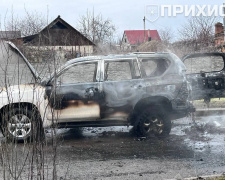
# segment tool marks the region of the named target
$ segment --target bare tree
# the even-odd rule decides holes
[[[52,161],[47,163],[46,159],[47,159],[44,148],[48,146],[46,141],[40,140],[38,135],[44,133],[44,129],[40,134],[38,127],[42,122],[38,119],[40,118],[35,111],[35,108],[22,105],[22,101],[18,100],[19,105],[16,109],[12,102],[16,99],[10,98],[13,96],[10,87],[14,85],[25,84],[30,84],[34,91],[39,84],[39,83],[33,79],[33,75],[26,71],[26,64],[21,59],[23,56],[17,54],[18,52],[10,46],[9,47],[5,41],[0,47],[0,52],[2,64],[0,65],[1,73],[0,85],[6,87],[7,97],[9,104],[2,112],[1,116],[1,120],[4,119],[4,127],[0,126],[5,134],[5,140],[0,143],[0,179],[48,179],[50,175],[53,179],[57,179],[57,147],[58,139],[53,137],[49,147],[51,148]],[[24,17],[20,18],[14,15],[13,10],[11,16],[6,22],[5,20],[5,29],[11,31],[21,31],[23,36],[31,35],[37,33],[45,26],[47,21],[44,16],[36,12],[31,12],[26,11],[26,15]],[[30,119],[32,123],[36,121],[37,128],[32,127],[32,129],[34,136],[28,140],[24,140],[24,146],[19,146],[17,140],[12,139],[8,142],[9,133],[6,130],[10,120],[6,114],[11,115],[17,111],[24,114]],[[35,66],[43,70],[42,75],[46,75],[45,71],[55,72],[58,68],[56,64],[57,59],[55,57],[52,59],[53,56],[49,56],[49,63],[37,64],[36,62]],[[55,128],[52,128],[51,133],[56,135]],[[51,170],[45,171],[46,167],[51,167]],[[23,94],[23,90],[18,86],[19,91]],[[52,121],[57,121],[57,117],[53,117]],[[35,92],[30,95],[34,97]],[[42,102],[38,101],[37,106]],[[14,129],[15,133],[18,130]],[[30,83],[27,82],[31,79]],[[32,140],[32,143],[28,143]],[[0,41],[0,43],[4,41]]]
[[[212,16],[210,17],[206,17],[200,16],[198,17],[193,17],[189,18],[187,22],[182,27],[179,31],[181,37],[181,41],[191,42],[190,43],[192,44],[190,45],[194,47],[194,50],[198,50],[202,48],[202,47],[206,47],[212,44],[214,38],[213,29],[216,19],[217,18]]]
[[[171,42],[173,38],[173,34],[174,34],[171,28],[163,28],[165,29],[160,29],[159,32],[160,37],[163,44],[167,44],[171,43]]]
[[[169,49],[173,52],[180,57],[185,56],[183,55],[195,52],[204,52],[215,51],[214,40],[214,25],[217,20],[217,18],[212,16],[213,17],[206,17],[201,16],[197,17],[191,17],[187,20],[185,24],[181,26],[181,27],[178,31],[179,35],[180,35],[179,39],[175,42],[173,42]]]
[[[110,19],[104,19],[102,16],[102,14],[94,15],[94,11],[92,12],[91,13],[88,9],[86,15],[81,16],[78,24],[80,32],[82,32],[85,36],[91,40],[96,44],[101,43],[103,44],[112,42],[113,38],[114,38],[114,34],[116,30],[115,26]]]
[[[25,9],[26,14],[25,15],[24,17],[15,17],[13,12],[12,11],[11,16],[6,22],[6,30],[13,31],[21,31],[21,35],[24,36],[34,35],[35,34],[39,32],[47,25],[47,21],[43,14],[36,12],[38,11],[30,12]]]

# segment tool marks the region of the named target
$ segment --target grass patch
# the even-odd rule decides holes
[[[225,180],[225,176],[221,177],[210,179],[208,180]]]
[[[225,98],[211,98],[210,100],[211,102],[216,101],[224,101],[225,103]],[[194,100],[194,102],[204,102],[204,99],[200,99],[202,100]]]

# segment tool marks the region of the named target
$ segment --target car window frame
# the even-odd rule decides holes
[[[181,59],[184,64],[187,70],[187,66],[185,65],[185,61],[188,59],[194,58],[207,57],[214,56],[218,56],[222,57],[223,63],[224,65],[222,69],[218,71],[213,71],[207,72],[205,71],[193,73],[188,73],[186,72],[187,75],[196,74],[196,75],[198,74],[205,73],[209,74],[207,73],[218,73],[224,71],[225,71],[225,54],[223,53],[215,52],[217,53],[202,53],[190,54],[186,55]]]
[[[52,78],[49,82],[48,85],[53,86],[54,84],[55,79],[56,79],[60,76],[66,71],[70,68],[74,66],[76,66],[81,64],[85,64],[96,63],[97,61],[97,66],[95,76],[96,81],[92,82],[88,82],[74,83],[67,83],[70,84],[78,84],[89,83],[100,82],[101,77],[100,70],[101,72],[101,67],[100,60],[92,60],[92,61],[76,62],[65,67],[61,70],[53,77]],[[56,84],[57,86],[57,83]]]
[[[141,69],[141,73],[143,74],[143,78],[157,78],[163,76],[168,70],[172,63],[170,59],[165,57],[139,57],[139,59],[138,57]],[[146,73],[144,66],[142,62],[142,60],[147,60],[150,59],[148,60],[153,59],[154,60],[161,59],[162,59],[166,61],[167,63],[168,61],[168,66],[164,72],[160,75],[156,76],[147,76]]]
[[[101,80],[103,82],[110,82],[125,81],[130,81],[140,79],[142,78],[142,74],[141,72],[140,65],[139,61],[137,57],[127,57],[129,58],[125,58],[109,59],[104,59],[102,60],[101,69],[102,69]],[[113,80],[107,81],[109,80],[105,80],[105,63],[106,61],[113,62],[120,62],[127,61],[129,64],[129,66],[131,74],[131,79],[121,80],[115,80],[111,81]],[[137,63],[137,66],[140,76],[139,78],[134,78],[135,76],[135,72],[134,72],[135,70],[134,63],[131,62],[134,62],[134,59]]]

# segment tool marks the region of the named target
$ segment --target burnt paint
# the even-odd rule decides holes
[[[184,67],[183,63],[175,59],[171,58],[171,63],[165,73],[158,77],[152,78],[139,77],[140,79],[123,80],[119,81],[107,81],[101,82],[104,78],[104,71],[100,72],[102,78],[99,82],[87,83],[80,83],[63,85],[54,87],[55,86],[48,85],[46,88],[46,93],[49,103],[50,108],[57,110],[57,112],[68,112],[74,115],[72,111],[83,107],[84,113],[88,118],[92,107],[91,104],[95,107],[96,115],[94,117],[96,120],[101,119],[124,117],[123,120],[127,120],[127,118],[131,113],[136,105],[141,99],[161,95],[168,98],[169,100],[173,100],[177,97],[178,93],[178,89],[182,86],[184,79],[183,71]],[[142,72],[144,67],[140,67]],[[100,108],[96,108],[97,105]]]
[[[146,94],[146,90],[145,86],[144,81],[143,79],[131,79],[133,80],[113,81],[105,81],[103,84],[103,89],[106,96],[105,97],[105,107],[101,107],[101,116],[104,117],[109,117],[116,112],[121,113],[127,114],[127,117],[132,112],[134,107],[139,100],[142,99],[144,94]]]
[[[59,121],[60,120],[67,119],[82,119],[87,118],[92,119],[96,119],[100,118],[100,105],[104,98],[104,94],[101,94],[103,93],[99,91],[99,84],[98,82],[95,82],[91,83],[80,83],[63,85],[59,85],[55,87],[50,85],[46,87],[46,93],[48,100],[50,108],[55,110],[53,113],[58,116]],[[50,119],[51,115],[51,114],[47,115]]]
[[[104,98],[104,94],[103,93],[99,91],[99,84],[98,82],[94,82],[92,83],[85,83],[67,84],[57,85],[56,87],[52,85],[47,86],[46,89],[46,94],[48,98],[50,105],[52,108],[56,108],[55,105],[56,105],[55,102],[59,101],[59,105],[56,106],[60,109],[63,108],[63,104],[60,104],[65,101],[76,100],[81,100],[85,102],[89,100],[93,100],[98,101]]]
[[[191,74],[187,75],[187,79],[191,84],[192,88],[191,93],[191,99],[194,100],[205,99],[216,98],[225,97],[225,85],[224,81],[225,77],[225,73],[222,71],[220,72],[208,73],[204,73],[204,75],[200,74]]]
[[[52,86],[48,86],[46,89],[46,95],[47,95],[50,107],[57,110],[66,108],[72,104],[68,102],[76,102],[77,100],[81,101],[85,104],[87,104],[89,100],[90,101],[96,102],[97,104],[101,104],[101,102],[103,102],[104,97],[104,93],[99,91],[97,86],[99,85],[96,82],[95,85],[93,84],[94,87],[88,87],[92,85],[89,84],[85,85],[86,84],[80,84],[66,85],[58,86],[55,88]]]
[[[100,109],[100,117],[98,118],[105,119],[103,118],[124,117],[126,121],[126,119],[131,112],[132,112],[133,108],[137,102],[145,92],[143,82],[140,80],[131,80],[127,81],[104,82],[103,85],[97,82],[93,83],[88,83],[65,85],[58,86],[55,88],[51,86],[46,87],[46,94],[48,98],[49,104],[50,107],[56,110],[61,110],[61,112],[66,109],[73,107],[74,108],[79,108],[83,106],[91,108],[91,103],[94,106],[98,105]],[[101,89],[100,86],[104,86]]]
[[[187,79],[191,84],[191,94],[190,99],[193,100],[198,100],[203,99],[209,102],[211,98],[216,98],[225,97],[225,81],[224,83],[225,77],[225,68],[223,67],[222,71],[216,72],[203,72],[191,74],[187,74]],[[223,53],[214,52],[212,53],[199,53],[187,55],[181,60],[185,61],[185,60],[190,58],[207,57],[214,56],[214,57],[218,56],[222,58],[225,65],[225,54]]]

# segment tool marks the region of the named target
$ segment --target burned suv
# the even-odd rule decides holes
[[[190,109],[188,98],[189,91],[185,75],[185,67],[181,60],[173,54],[169,53],[136,53],[121,55],[98,56],[77,58],[69,61],[46,81],[41,83],[37,83],[38,80],[37,74],[26,59],[16,47],[14,48],[24,60],[28,66],[34,77],[36,83],[30,84],[10,86],[3,88],[0,94],[1,124],[2,131],[4,135],[11,139],[19,139],[23,140],[29,138],[42,135],[43,128],[54,125],[58,127],[66,127],[70,128],[75,127],[113,126],[130,125],[134,126],[134,130],[138,136],[145,136],[149,133],[153,133],[157,136],[164,136],[169,134],[171,129],[171,120],[186,116]]]

